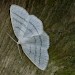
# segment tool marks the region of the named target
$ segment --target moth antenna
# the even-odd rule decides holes
[[[17,43],[11,36],[7,33],[8,36],[16,43]]]

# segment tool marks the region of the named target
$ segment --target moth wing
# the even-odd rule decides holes
[[[26,32],[24,33],[24,37],[26,37],[26,38],[35,36],[39,35],[43,33],[43,25],[42,21],[35,16],[34,15],[30,15],[29,17],[29,21]]]
[[[26,30],[26,28],[28,24],[28,20],[29,18],[28,17],[29,15],[27,11],[23,8],[17,5],[11,5],[10,10],[10,15],[13,29],[15,34],[17,38],[22,38]],[[27,22],[24,21],[27,20]]]
[[[48,63],[49,57],[47,49],[49,48],[49,37],[48,36],[44,31],[43,34],[36,36],[34,36],[24,43],[20,45],[22,45],[22,48],[24,52],[27,56],[39,69],[44,70],[46,69]]]

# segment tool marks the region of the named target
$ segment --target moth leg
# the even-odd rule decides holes
[[[18,43],[17,45],[19,52],[21,59],[22,59],[21,53],[20,50]],[[17,43],[11,36],[7,33],[8,36],[16,43]]]
[[[21,59],[22,60],[23,59],[20,51],[19,45],[17,43],[17,45],[19,52]]]

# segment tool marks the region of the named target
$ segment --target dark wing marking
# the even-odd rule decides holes
[[[12,12],[14,14],[19,17],[23,20],[24,20],[24,18],[17,14],[18,13]]]
[[[24,33],[24,32],[21,28],[16,26],[15,28],[16,28]]]
[[[14,17],[13,16],[14,21],[15,21],[21,24],[22,26],[23,24],[26,29],[26,25],[18,20]]]

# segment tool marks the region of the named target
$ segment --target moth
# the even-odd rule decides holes
[[[43,25],[42,21],[35,16],[33,15],[29,15],[29,13],[23,8],[17,5],[14,4],[10,6],[10,13],[11,21],[15,36],[19,39],[18,40],[17,44],[20,44],[22,47],[23,51],[26,55],[31,61],[32,62],[40,69],[43,70],[45,70],[47,66],[49,58],[48,51],[47,51],[49,47],[49,37],[43,29]]]

